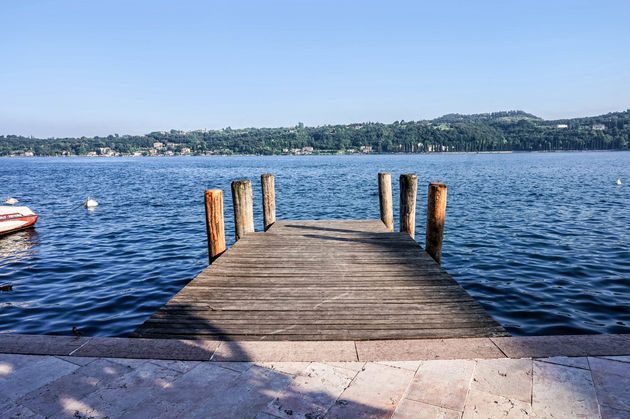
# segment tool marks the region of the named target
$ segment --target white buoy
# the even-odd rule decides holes
[[[99,205],[98,202],[88,197],[88,198],[83,205],[87,208],[94,208],[98,206]]]
[[[5,202],[6,204],[13,205],[19,202],[17,199],[13,198],[9,197],[11,198],[6,199]]]
[[[620,179],[617,180],[617,185],[621,185],[622,183]]]

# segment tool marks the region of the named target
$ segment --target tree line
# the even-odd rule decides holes
[[[630,110],[598,116],[549,121],[521,111],[512,111],[470,115],[450,114],[432,120],[412,121],[397,121],[393,123],[362,123],[308,127],[301,123],[291,127],[230,129],[212,130],[155,132],[137,136],[115,134],[105,137],[53,138],[44,139],[11,135],[0,136],[0,156],[23,155],[48,156],[102,154],[130,155],[135,154],[194,154],[250,154],[263,155],[284,154],[307,147],[313,147],[313,153],[333,153],[359,151],[361,146],[371,146],[371,152],[384,153],[519,151],[586,150],[625,150],[629,148],[630,126]],[[154,143],[161,143],[157,150]]]

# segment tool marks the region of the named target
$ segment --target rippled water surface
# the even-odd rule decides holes
[[[560,333],[630,333],[630,152],[592,153],[442,155],[159,158],[100,159],[70,158],[0,159],[0,198],[15,197],[41,215],[36,228],[0,238],[0,283],[13,285],[13,291],[0,293],[0,332],[69,334],[74,325],[89,335],[116,336],[130,333],[208,264],[204,219],[203,190],[218,187],[225,191],[227,245],[233,244],[230,181],[245,178],[253,179],[256,229],[262,230],[259,174],[275,173],[278,219],[323,219],[378,218],[377,172],[392,171],[395,209],[397,215],[398,174],[416,172],[419,178],[417,240],[423,240],[428,182],[441,180],[449,185],[443,265],[510,333],[526,335]],[[71,209],[90,196],[101,203],[95,210]]]

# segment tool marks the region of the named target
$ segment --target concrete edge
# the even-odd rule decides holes
[[[534,358],[560,356],[574,357],[583,356],[630,356],[630,334],[544,336],[438,339],[354,341],[234,341],[84,337],[36,335],[0,334],[0,353],[35,355],[50,355],[80,357],[98,357],[227,362],[319,362],[392,361],[450,359],[463,359]]]

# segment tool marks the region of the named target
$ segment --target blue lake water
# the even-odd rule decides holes
[[[440,181],[448,184],[448,196],[443,265],[512,335],[587,333],[630,333],[630,152],[592,153],[251,157],[113,158],[0,158],[0,199],[12,196],[41,215],[36,228],[0,238],[0,283],[13,285],[12,292],[0,292],[0,332],[70,334],[73,325],[89,335],[122,336],[131,332],[208,265],[203,200],[204,189],[223,188],[228,246],[234,242],[230,182],[236,179],[252,179],[254,186],[254,207],[257,232],[262,229],[259,174],[275,173],[278,219],[344,219],[379,218],[377,172],[392,172],[395,222],[398,229],[398,176],[402,173],[417,173],[419,178],[416,239],[423,244],[428,182]],[[71,209],[90,196],[101,204],[94,211]]]

